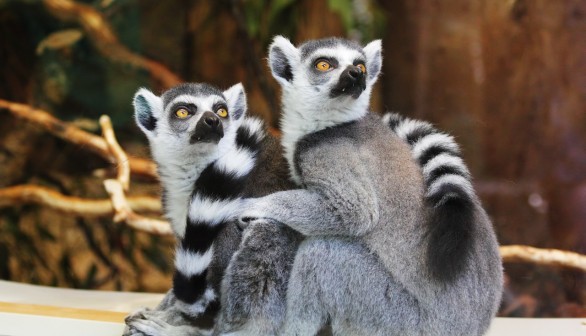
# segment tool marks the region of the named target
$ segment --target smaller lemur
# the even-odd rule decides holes
[[[223,92],[208,84],[183,84],[168,90],[160,98],[145,89],[138,90],[134,100],[136,122],[149,140],[153,157],[157,163],[164,191],[163,196],[164,209],[180,242],[176,249],[173,288],[156,310],[143,310],[128,316],[126,335],[142,333],[150,335],[182,335],[199,334],[203,331],[193,325],[197,317],[201,316],[211,303],[218,301],[223,274],[242,237],[231,215],[238,206],[240,197],[260,196],[290,187],[287,171],[278,143],[265,133],[264,124],[256,118],[244,118],[246,111],[246,98],[242,86],[238,84]],[[259,226],[252,234],[261,237],[270,245],[272,236],[280,249],[271,252],[280,263],[275,267],[275,275],[267,271],[273,282],[264,295],[284,296],[279,299],[284,301],[287,269],[291,265],[298,235],[291,230],[274,226],[264,229]],[[245,316],[254,319],[255,311]]]

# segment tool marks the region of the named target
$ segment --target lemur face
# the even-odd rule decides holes
[[[236,128],[239,122],[246,111],[246,99],[242,85],[238,84],[223,92],[213,86],[205,84],[186,83],[175,87],[165,92],[159,97],[145,89],[140,89],[134,97],[135,118],[138,125],[145,134],[149,140],[156,161],[172,161],[174,157],[179,161],[203,155],[214,151],[226,133]]]
[[[340,104],[345,105],[364,100],[369,100],[371,86],[375,83],[382,65],[381,47],[380,40],[373,41],[364,48],[352,41],[336,38],[308,41],[297,48],[284,38],[278,35],[274,40],[269,50],[269,61],[273,75],[283,87],[285,91],[298,91],[303,90],[303,97],[312,100],[316,103],[320,101],[326,104]]]

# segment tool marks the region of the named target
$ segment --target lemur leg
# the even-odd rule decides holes
[[[389,274],[375,256],[361,243],[339,237],[313,237],[305,240],[299,247],[292,270],[287,295],[287,311],[286,320],[279,335],[314,335],[327,320],[331,322],[333,335],[418,335],[413,334],[420,322],[420,314],[418,302],[399,284]]]
[[[216,334],[232,332],[239,335],[275,335],[282,323],[285,317],[287,285],[296,250],[301,236],[288,227],[268,221],[258,220],[248,226],[244,232],[242,241],[238,250],[233,256],[222,283],[222,309],[216,328]]]

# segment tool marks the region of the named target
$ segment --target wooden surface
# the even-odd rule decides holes
[[[85,309],[56,307],[39,305],[8,303],[0,302],[0,335],[30,335],[38,333],[39,325],[42,325],[43,333],[47,335],[57,335],[61,336],[78,335],[80,328],[84,329],[84,334],[105,336],[120,335],[124,327],[123,320],[125,313]],[[576,336],[582,336],[586,334],[586,319],[551,319],[515,318],[495,318],[486,336],[548,336],[553,335]]]
[[[108,311],[73,308],[50,306],[27,304],[0,302],[0,312],[21,314],[42,316],[67,318],[97,321],[122,323],[127,313]]]

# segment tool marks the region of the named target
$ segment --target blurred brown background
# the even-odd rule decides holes
[[[144,59],[163,66],[185,81],[209,82],[224,88],[243,81],[252,111],[278,127],[279,90],[266,65],[266,49],[273,35],[284,34],[296,42],[333,35],[350,37],[363,43],[382,37],[385,62],[371,105],[375,111],[393,110],[412,117],[428,120],[456,136],[475,178],[476,187],[497,230],[501,244],[523,244],[586,253],[586,0],[307,0],[155,1],[121,0],[67,1],[63,0],[27,1],[0,0],[0,99],[30,104],[91,132],[100,133],[96,120],[102,114],[111,115],[121,145],[132,155],[149,157],[145,139],[134,125],[130,101],[135,91],[143,85],[159,93],[174,81],[144,65]],[[0,199],[0,279],[77,288],[164,291],[170,286],[172,239],[155,237],[112,222],[111,218],[76,217],[33,205],[4,206]],[[47,186],[62,193],[87,198],[107,198],[100,181],[114,172],[107,162],[88,151],[47,134],[43,130],[0,109],[0,188],[26,184]],[[586,316],[586,275],[566,269],[519,264],[505,264],[508,281],[501,314],[509,316]],[[129,194],[158,195],[158,186],[151,179],[135,178]],[[84,20],[84,12],[101,17],[113,32]]]

